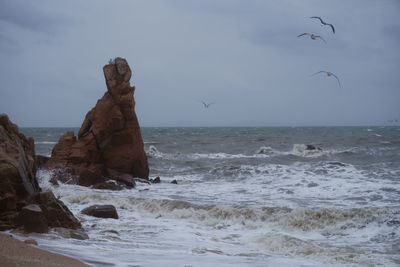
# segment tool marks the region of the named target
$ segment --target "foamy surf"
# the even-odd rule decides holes
[[[55,232],[38,238],[40,244],[89,260],[95,266],[115,265],[120,266],[348,266],[396,266],[399,262],[400,195],[399,184],[400,148],[398,127],[371,128],[371,133],[364,127],[302,127],[290,128],[279,127],[273,128],[147,128],[143,130],[146,151],[149,156],[151,178],[161,176],[161,183],[153,185],[138,183],[135,189],[118,191],[96,190],[84,187],[62,184],[56,188],[48,182],[49,176],[44,170],[39,172],[41,187],[52,189],[56,196],[60,197],[80,220],[90,236],[89,240],[64,240],[60,242]],[[94,204],[113,204],[117,209],[120,219],[100,219],[81,214],[81,209]],[[36,131],[44,134],[39,141],[55,141],[61,132],[52,132],[51,137],[46,135],[46,131]],[[36,144],[37,151],[42,154],[51,150],[52,144]],[[179,184],[170,184],[174,179]]]
[[[280,258],[280,255],[294,257],[301,261],[305,261],[305,266],[317,266],[321,264],[334,265],[338,264],[363,265],[370,262],[372,266],[380,261],[390,263],[390,260],[380,258],[382,254],[362,245],[366,240],[389,235],[399,227],[400,216],[396,208],[366,208],[348,209],[328,208],[312,209],[308,208],[260,207],[197,204],[181,200],[151,198],[142,192],[143,197],[135,197],[141,189],[114,191],[91,190],[87,188],[73,185],[62,185],[52,189],[73,211],[83,223],[91,238],[89,241],[75,241],[82,244],[97,244],[95,249],[108,255],[110,246],[122,251],[123,258],[119,264],[127,267],[128,250],[124,251],[124,247],[134,243],[138,246],[134,253],[143,252],[145,246],[155,252],[174,247],[172,251],[184,253],[187,263],[198,263],[200,256],[205,255],[223,266],[228,266],[234,263],[228,258],[234,256],[240,262],[249,257],[256,261],[265,257]],[[111,204],[117,207],[120,216],[119,220],[108,219],[101,220],[78,213],[82,208],[95,204]],[[101,256],[98,260],[107,262],[107,257]],[[169,260],[179,262],[183,260],[174,258]],[[182,247],[182,239],[188,242]],[[177,237],[172,238],[171,233],[175,235],[180,232]],[[182,250],[184,247],[192,247],[188,250]],[[242,266],[252,266],[248,262]],[[149,266],[155,262],[147,265],[143,260],[144,266]],[[48,240],[48,245],[53,244]],[[365,237],[367,231],[369,236]]]

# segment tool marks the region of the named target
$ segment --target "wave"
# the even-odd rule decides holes
[[[270,252],[298,257],[315,260],[322,263],[329,264],[338,264],[348,266],[369,266],[375,266],[380,265],[385,266],[394,264],[390,258],[385,258],[379,251],[366,247],[351,246],[346,244],[340,244],[334,245],[321,241],[309,239],[299,238],[286,234],[270,232],[262,234],[253,239],[254,241],[260,245],[262,249]]]
[[[49,144],[53,145],[57,144],[57,142],[51,141],[36,141],[33,143],[38,144]]]
[[[263,146],[261,147],[254,152],[257,154],[272,154],[277,152],[272,148],[268,146]]]
[[[301,157],[318,157],[330,154],[336,154],[345,152],[347,151],[329,150],[324,150],[316,146],[304,144],[294,144],[291,151],[282,151],[276,150],[268,146],[263,146],[256,150],[255,152],[256,154],[281,155],[291,155]]]
[[[223,152],[209,153],[199,153],[183,154],[179,153],[175,154],[171,154],[163,153],[158,150],[156,146],[150,145],[146,152],[149,157],[160,159],[176,159],[178,158],[194,160],[201,159],[241,159],[264,158],[270,158],[276,156],[286,156],[309,157],[320,157],[326,155],[335,154],[352,153],[353,149],[341,150],[324,150],[318,147],[312,145],[300,144],[294,144],[290,151],[280,151],[273,148],[269,146],[262,146],[255,150],[253,154],[246,154],[242,153],[236,154],[232,154]]]
[[[151,157],[158,158],[163,158],[166,156],[158,150],[154,145],[150,145],[147,151],[146,152],[147,156],[151,158]]]
[[[75,191],[74,195],[65,196],[68,202],[76,204],[85,204],[105,201],[108,203],[125,210],[132,210],[146,212],[155,216],[177,219],[185,219],[206,224],[215,227],[226,227],[232,225],[240,225],[246,228],[263,228],[268,224],[280,227],[281,228],[305,231],[310,231],[318,229],[336,229],[361,228],[373,221],[379,221],[382,223],[390,220],[391,216],[395,213],[395,209],[374,207],[368,208],[355,208],[344,210],[333,208],[321,208],[317,209],[305,208],[267,207],[229,206],[207,204],[203,205],[181,200],[161,199],[152,199],[132,197],[128,197],[124,194],[117,198],[118,193],[113,193],[109,196],[99,192]]]
[[[231,154],[225,153],[219,152],[221,153],[198,153],[190,154],[189,157],[193,159],[231,159],[250,158],[254,158],[265,157],[265,155],[255,155],[235,154]]]

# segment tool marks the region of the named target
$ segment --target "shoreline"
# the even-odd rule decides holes
[[[15,238],[11,235],[4,232],[0,232],[0,250],[1,266],[6,267],[14,267],[18,266],[31,267],[50,267],[54,266],[63,267],[91,267],[91,265],[84,263],[78,259],[76,259],[60,254],[59,254],[40,248],[40,246],[32,245],[27,244]]]

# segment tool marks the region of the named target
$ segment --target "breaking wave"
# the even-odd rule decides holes
[[[163,158],[166,156],[158,150],[154,145],[150,145],[147,151],[146,152],[147,156],[151,158],[151,157],[158,158]]]
[[[371,222],[377,222],[384,223],[396,215],[395,209],[387,208],[357,208],[342,210],[335,208],[324,208],[314,209],[306,208],[264,207],[231,206],[194,204],[187,201],[166,199],[155,199],[124,197],[117,197],[110,195],[106,195],[100,192],[88,192],[82,191],[81,193],[77,192],[72,196],[65,196],[67,202],[78,204],[85,204],[103,202],[115,205],[118,208],[125,210],[139,210],[146,213],[167,218],[178,219],[184,219],[203,223],[211,226],[220,227],[234,225],[240,225],[246,228],[263,228],[268,224],[285,228],[286,229],[295,229],[303,231],[311,231],[317,229],[325,229],[332,228],[337,229],[360,228]]]

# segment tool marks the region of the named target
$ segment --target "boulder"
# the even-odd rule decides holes
[[[124,187],[120,185],[113,182],[101,182],[103,183],[99,183],[92,186],[93,189],[98,189],[109,190],[118,191],[123,189]]]
[[[40,206],[48,221],[49,227],[61,227],[73,229],[77,229],[81,227],[80,222],[76,219],[72,213],[63,202],[57,199],[51,191],[47,191],[45,192],[39,192],[32,195],[30,199],[30,203],[34,203]]]
[[[79,222],[62,202],[54,197],[51,192],[43,192],[39,186],[36,175],[36,169],[34,143],[32,138],[27,138],[19,131],[18,127],[9,120],[8,116],[4,114],[0,114],[0,229],[3,230],[22,227],[29,232],[46,232],[48,228],[54,225],[59,225],[66,227],[77,228],[81,226]]]
[[[81,213],[91,216],[95,217],[104,218],[112,218],[117,219],[119,218],[115,207],[112,205],[93,205],[82,210]]]
[[[44,233],[48,232],[48,222],[46,217],[39,205],[31,204],[22,208],[21,212],[20,212],[18,217],[19,223],[20,224],[22,225],[25,232],[28,233],[34,232],[39,233]]]
[[[120,175],[115,177],[114,173],[127,174],[133,177],[148,179],[149,171],[147,158],[145,151],[138,120],[134,110],[135,106],[134,95],[135,87],[131,86],[129,81],[132,74],[131,70],[126,60],[122,58],[116,58],[114,62],[107,64],[103,68],[107,89],[106,93],[86,115],[77,136],[72,132],[68,132],[60,138],[58,142],[53,148],[51,157],[44,167],[55,169],[60,168],[67,171],[73,178],[69,180],[76,184],[87,186],[102,183],[109,179],[119,180]],[[130,183],[129,187],[135,187]]]

